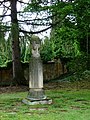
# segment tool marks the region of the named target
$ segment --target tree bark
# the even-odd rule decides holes
[[[17,9],[16,4],[17,6],[17,0],[11,0],[11,23],[12,25],[11,29],[12,43],[12,55],[13,69],[13,79],[15,83],[19,85],[24,84],[25,84],[24,72],[23,71],[21,64],[20,54],[19,41],[19,30],[17,16]]]

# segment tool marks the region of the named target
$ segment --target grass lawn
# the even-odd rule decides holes
[[[82,89],[84,90],[74,90],[76,89],[70,90],[63,90],[60,89],[56,90],[46,90],[46,95],[50,97],[53,101],[54,102],[50,105],[40,105],[30,106],[26,105],[21,102],[23,98],[25,98],[27,96],[27,92],[20,92],[8,93],[4,93],[0,94],[0,120],[90,120],[90,90]]]

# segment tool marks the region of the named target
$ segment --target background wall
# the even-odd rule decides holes
[[[44,81],[46,81],[58,78],[59,76],[65,73],[67,73],[67,70],[65,64],[64,66],[64,70],[63,72],[63,67],[60,61],[61,60],[57,60],[53,62],[43,63],[43,75]],[[8,63],[7,67],[0,67],[0,85],[9,85],[13,83],[12,74],[12,63]],[[22,66],[24,71],[24,75],[27,81],[27,85],[28,84],[29,78],[29,63],[22,63]]]

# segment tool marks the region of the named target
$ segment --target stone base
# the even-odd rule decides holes
[[[24,104],[31,105],[44,104],[51,104],[52,102],[52,100],[47,98],[46,99],[38,100],[31,100],[27,98],[25,99],[22,100],[22,101]]]
[[[41,88],[30,88],[29,92],[28,93],[27,98],[26,98],[21,101],[25,104],[30,105],[45,104],[51,104],[52,102],[52,100],[47,98],[45,95],[44,90]]]
[[[46,97],[43,89],[41,88],[30,88],[28,93],[27,98],[28,99],[32,101],[33,100],[39,100],[46,99]]]

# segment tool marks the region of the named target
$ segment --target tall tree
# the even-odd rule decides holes
[[[10,1],[11,3],[11,25],[12,23],[11,29],[12,43],[12,55],[13,69],[13,79],[19,84],[24,84],[25,82],[24,74],[22,69],[21,62],[20,54],[19,41],[19,30],[17,16],[17,9],[16,4],[17,6],[17,0],[12,0]]]
[[[77,26],[77,27],[79,31],[78,41],[80,42],[80,47],[82,52],[83,51],[84,53],[88,52],[86,53],[90,53],[90,48],[89,50],[90,46],[90,39],[89,41],[90,35],[90,0],[75,0],[74,5],[73,9],[74,7],[74,14],[76,18]]]

